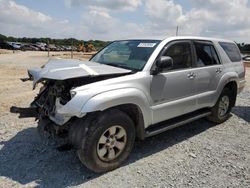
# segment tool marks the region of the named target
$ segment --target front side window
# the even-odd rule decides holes
[[[164,56],[168,56],[172,58],[173,60],[173,70],[179,69],[183,69],[192,67],[192,54],[191,47],[190,43],[186,42],[178,42],[178,43],[171,45],[163,55]]]
[[[139,71],[143,69],[149,58],[157,46],[160,42],[160,40],[127,40],[123,41],[116,41],[112,43],[103,49],[90,60],[99,63],[123,68],[131,70]]]
[[[197,67],[209,66],[219,64],[219,59],[217,54],[215,50],[213,45],[205,43],[194,43],[197,57],[196,64]]]

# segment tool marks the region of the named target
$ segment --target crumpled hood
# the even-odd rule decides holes
[[[31,77],[33,81],[33,87],[35,87],[36,83],[37,83],[45,79],[62,80],[66,80],[66,79],[82,77],[97,76],[107,75],[122,74],[130,73],[132,71],[125,69],[111,66],[88,61],[72,60],[68,59],[52,59],[45,65],[41,68],[29,69],[28,72]]]

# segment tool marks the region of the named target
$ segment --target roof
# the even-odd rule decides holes
[[[217,41],[224,42],[234,42],[231,40],[216,38],[205,37],[193,36],[175,36],[173,37],[168,37],[164,39],[167,40],[175,40],[186,39],[201,40]]]
[[[172,37],[150,37],[138,38],[122,39],[123,40],[162,40],[160,41],[169,40],[167,41],[176,40],[186,39],[201,40],[217,41],[224,42],[234,42],[231,40],[216,38],[207,37],[193,36],[174,36]]]

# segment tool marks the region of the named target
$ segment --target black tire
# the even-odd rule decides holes
[[[212,122],[217,123],[221,123],[225,122],[230,116],[230,113],[233,106],[233,98],[234,96],[232,92],[228,88],[224,88],[220,96],[217,101],[215,106],[211,108],[211,111],[212,113],[207,119]],[[220,103],[222,102],[223,98],[228,98],[229,100],[228,108],[225,110],[224,111],[223,115],[220,115]]]
[[[44,145],[53,145],[55,144],[54,139],[53,140],[51,134],[47,131],[47,127],[50,122],[49,120],[45,119],[39,119],[38,123],[37,128],[38,135],[40,139]]]
[[[81,162],[89,169],[97,173],[109,171],[114,169],[120,166],[122,162],[124,162],[132,151],[135,139],[135,127],[133,122],[129,116],[123,112],[119,110],[113,109],[115,110],[110,110],[98,113],[94,119],[92,118],[87,132],[83,138],[81,138],[80,148],[76,151]],[[101,137],[110,128],[115,126],[118,125],[123,128],[121,129],[126,132],[126,142],[124,142],[124,148],[122,149],[117,157],[109,161],[104,161],[98,156],[97,147]],[[83,125],[83,131],[87,129]],[[109,150],[106,151],[109,152]]]
[[[41,140],[43,145],[55,147],[58,147],[67,144],[69,142],[68,139],[59,137],[56,135],[55,130],[52,125],[52,122],[48,119],[39,119],[37,129],[38,135],[40,139]]]

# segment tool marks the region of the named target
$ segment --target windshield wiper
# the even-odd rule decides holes
[[[129,70],[131,70],[133,72],[137,72],[140,70],[137,69],[125,66],[127,64],[123,63],[118,63],[120,64],[114,63],[100,63],[103,64],[108,65],[116,67],[123,68]]]
[[[108,65],[121,68],[128,69],[130,70],[130,68],[126,66],[125,65],[125,64],[109,63],[105,63],[105,65]]]

